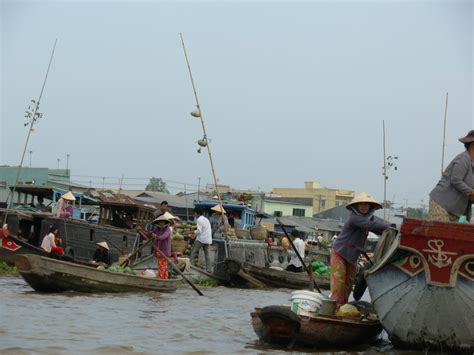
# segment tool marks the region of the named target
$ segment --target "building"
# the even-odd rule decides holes
[[[265,213],[275,217],[288,216],[311,217],[313,214],[313,202],[311,198],[276,197],[271,197],[261,193],[253,195],[252,204],[256,211]]]
[[[339,189],[325,188],[321,187],[320,182],[315,181],[304,182],[304,188],[273,188],[272,193],[283,197],[302,198],[311,198],[314,214],[339,206],[345,205],[353,199],[355,195],[354,191]]]
[[[317,218],[329,219],[338,220],[344,224],[349,217],[349,210],[343,206],[339,206],[316,214],[313,216]],[[403,218],[406,217],[406,213],[401,209],[393,209],[391,208],[386,210],[385,216],[387,223],[395,224],[399,229],[403,221]],[[384,210],[380,209],[375,211],[374,215],[376,220],[382,222],[384,219]]]
[[[22,167],[20,173],[17,184],[17,186],[44,187],[59,187],[69,191],[64,186],[72,184],[70,181],[70,169],[51,169],[39,167]],[[9,196],[10,188],[14,186],[16,178],[18,174],[18,166],[0,166],[0,202],[5,202]],[[19,194],[15,194],[14,201],[19,202],[20,197]]]

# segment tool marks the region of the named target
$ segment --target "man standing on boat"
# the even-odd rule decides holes
[[[167,201],[162,201],[158,210],[154,211],[154,217],[157,218],[163,215],[167,212],[171,212],[169,210],[169,205]]]
[[[199,255],[199,250],[202,248],[204,252],[206,268],[207,271],[211,272],[210,258],[209,253],[209,247],[212,243],[212,238],[211,225],[208,219],[202,215],[203,211],[199,208],[195,208],[193,212],[196,219],[197,228],[195,234],[194,238],[195,238],[193,247],[190,256],[191,264],[195,266],[195,257]]]
[[[230,227],[226,213],[225,209],[219,204],[211,208],[211,210],[213,213],[210,219],[212,234],[212,239],[225,239],[225,231],[229,229]]]
[[[429,211],[431,218],[439,221],[450,222],[457,222],[463,215],[466,219],[466,221],[470,221],[472,213],[472,203],[474,203],[474,130],[472,130],[464,137],[458,140],[464,144],[465,151],[459,154],[452,160],[443,173],[441,178],[430,194],[429,207]]]
[[[296,272],[303,272],[302,264],[295,252],[295,251],[287,249],[288,255],[290,253],[291,259],[285,271]],[[291,232],[291,237],[294,245],[300,256],[303,258],[305,257],[305,245],[304,241],[300,237],[300,232],[295,229]]]

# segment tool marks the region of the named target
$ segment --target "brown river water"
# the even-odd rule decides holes
[[[261,343],[253,331],[249,314],[254,308],[275,304],[287,304],[291,291],[284,289],[268,291],[232,289],[221,287],[201,289],[206,296],[200,297],[191,288],[184,286],[173,294],[144,293],[134,294],[97,294],[93,295],[74,293],[43,294],[33,291],[21,278],[5,276],[0,278],[0,354],[121,354],[178,353],[195,354],[214,353],[218,354],[241,353],[288,353],[287,349]],[[347,352],[356,353],[377,353],[408,354],[416,352],[403,352],[393,349],[385,335],[378,344],[349,349],[332,349],[324,354]],[[295,348],[294,353],[317,353],[319,351]]]

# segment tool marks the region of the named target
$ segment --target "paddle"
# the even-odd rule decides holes
[[[171,264],[172,266],[189,285],[201,296],[204,296],[202,292],[184,275],[176,264],[171,260],[159,249],[157,249],[157,251],[161,256],[167,260],[167,262]],[[140,231],[139,232],[143,237],[148,238],[142,233],[144,232]],[[149,239],[147,242],[147,243],[152,240],[153,239]]]
[[[148,240],[144,243],[125,259],[119,266],[121,267],[124,265],[133,257],[147,245],[151,243],[153,240],[153,238],[148,239],[141,231],[138,232]]]
[[[302,264],[305,270],[308,274],[310,282],[310,290],[314,292],[314,286],[316,286],[317,291],[322,294],[322,293],[319,287],[313,277],[313,272],[306,265],[303,259],[294,245],[284,226],[280,220],[279,218],[275,218],[280,225],[284,233],[297,256],[300,261]]]
[[[170,263],[173,267],[188,284],[201,296],[204,296],[202,292],[184,275],[176,264],[159,249],[157,249],[157,251],[162,257],[166,259],[168,263]]]

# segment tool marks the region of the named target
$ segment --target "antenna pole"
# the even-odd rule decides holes
[[[7,220],[9,210],[11,209],[13,202],[14,195],[18,183],[28,144],[31,134],[34,130],[33,127],[35,123],[38,119],[42,117],[42,113],[38,112],[40,103],[48,77],[52,62],[57,42],[57,38],[54,43],[45,77],[42,86],[39,96],[37,100],[32,100],[33,105],[33,112],[27,112],[26,117],[30,118],[30,125],[27,136],[22,155],[13,187],[12,191],[8,195],[7,200],[8,206],[3,219],[3,224],[5,224]]]

